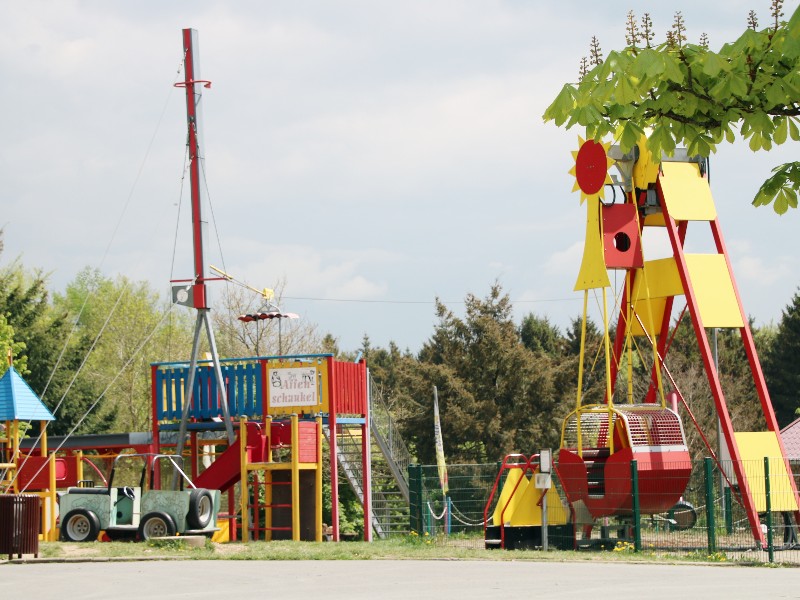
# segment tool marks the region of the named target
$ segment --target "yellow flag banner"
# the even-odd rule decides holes
[[[448,493],[448,477],[443,445],[442,431],[441,427],[438,400],[438,392],[436,386],[434,386],[434,428],[436,456],[439,476],[441,487],[445,497]]]

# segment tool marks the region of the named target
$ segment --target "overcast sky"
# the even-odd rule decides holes
[[[2,265],[20,256],[25,266],[50,272],[53,289],[60,290],[85,266],[151,283],[166,294],[170,278],[191,277],[188,186],[181,190],[185,142],[185,107],[181,90],[173,88],[182,57],[181,28],[192,27],[199,31],[201,76],[214,82],[204,94],[206,177],[214,216],[209,261],[259,289],[285,279],[283,307],[336,336],[342,349],[356,350],[366,332],[376,346],[393,341],[416,352],[433,332],[436,296],[460,314],[467,293],[484,297],[496,279],[513,300],[516,320],[533,311],[563,328],[581,310],[581,294],[572,291],[582,252],[585,214],[569,172],[579,133],[542,123],[541,115],[565,82],[574,80],[593,34],[605,51],[623,46],[625,16],[630,7],[651,13],[660,41],[678,9],[682,11],[693,43],[706,31],[714,48],[740,35],[751,7],[768,23],[768,0],[727,0],[654,2],[506,1],[216,1],[0,1],[0,140],[0,226],[6,230]],[[722,148],[712,162],[712,187],[746,311],[760,324],[777,321],[800,283],[795,261],[800,214],[777,216],[768,208],[754,209],[749,202],[774,164],[796,158],[797,144],[759,156],[742,144]],[[787,1],[787,17],[798,3]]]

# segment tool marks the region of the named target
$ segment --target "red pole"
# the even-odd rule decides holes
[[[155,365],[151,365],[151,398],[152,420],[152,437],[150,451],[151,453],[156,454],[160,453],[160,436],[158,418],[158,404],[156,379],[158,367]]]
[[[340,541],[339,533],[338,478],[337,443],[337,434],[336,415],[338,400],[338,396],[334,371],[333,359],[329,356],[326,360],[328,361],[329,395],[329,439],[331,482],[331,515],[332,537],[333,541]]]
[[[187,113],[187,130],[190,164],[193,245],[194,251],[194,273],[193,296],[194,308],[199,309],[208,308],[206,300],[204,246],[208,222],[204,219],[204,195],[201,183],[201,164],[204,159],[201,153],[205,153],[200,139],[202,111],[202,82],[198,81],[200,77],[198,60],[199,52],[196,29],[183,29],[184,64],[186,80],[183,85],[185,89]]]
[[[362,480],[364,525],[364,540],[369,542],[373,540],[372,531],[372,510],[371,493],[372,489],[371,472],[371,429],[369,409],[369,381],[366,375],[366,364],[363,360],[359,365],[360,369],[360,375],[357,379],[360,388],[364,421],[362,428]]]
[[[664,219],[686,298],[704,366],[714,400],[721,427],[729,452],[745,509],[754,539],[764,545],[764,538],[748,481],[745,474],[734,435],[734,430],[718,374],[713,360],[709,343],[689,275],[682,244],[680,240],[677,226],[673,218],[669,214],[659,178],[657,184],[658,194],[664,214]]]

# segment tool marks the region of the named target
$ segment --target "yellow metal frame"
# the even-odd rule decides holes
[[[292,541],[300,541],[300,471],[315,470],[315,541],[322,541],[322,417],[316,417],[317,432],[316,449],[317,461],[312,463],[299,462],[299,418],[297,413],[290,415],[291,430],[290,463],[272,462],[271,442],[268,442],[266,462],[249,462],[247,455],[247,423],[245,418],[240,418],[240,436],[241,493],[240,500],[242,541],[246,543],[250,541],[248,505],[250,494],[249,474],[254,473],[262,473],[265,479],[265,501],[267,505],[265,519],[267,540],[271,539],[272,513],[270,506],[272,502],[272,475],[274,471],[290,471],[291,479]],[[266,417],[267,434],[271,435],[272,417]]]

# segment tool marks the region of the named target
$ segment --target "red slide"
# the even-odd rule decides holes
[[[198,476],[194,481],[195,486],[199,488],[216,489],[224,492],[239,481],[241,476],[240,440],[238,436],[233,444],[222,453],[216,457],[215,461]],[[257,424],[248,423],[247,448],[251,460],[260,460],[259,448],[263,449],[264,439]]]

